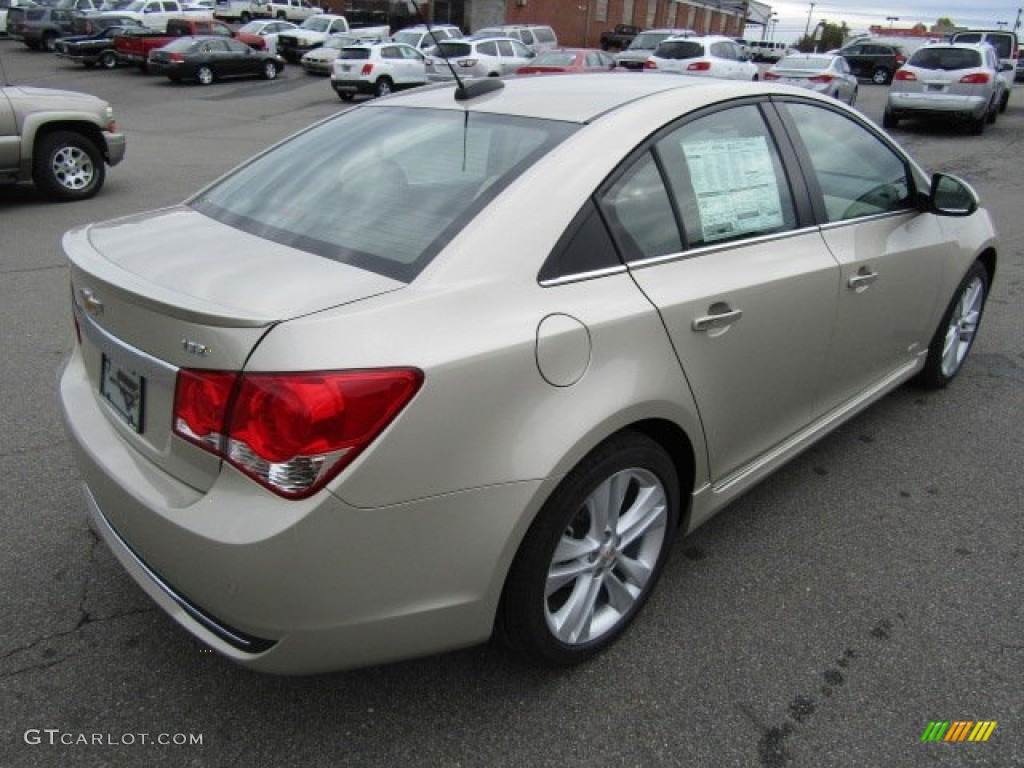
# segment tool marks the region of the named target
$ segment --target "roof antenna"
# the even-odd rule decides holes
[[[449,58],[440,55],[440,42],[435,34],[430,21],[420,8],[417,0],[407,0],[408,9],[423,21],[439,55],[445,62],[457,84],[455,95],[456,101],[466,101],[486,93],[502,89],[504,85],[498,78],[487,78],[464,83],[457,73]]]

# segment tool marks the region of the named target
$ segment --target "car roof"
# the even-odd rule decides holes
[[[650,97],[672,91],[688,95],[695,108],[723,97],[743,98],[777,91],[807,93],[802,90],[756,82],[727,81],[683,75],[653,75],[625,77],[609,73],[585,76],[553,74],[542,78],[512,78],[502,81],[504,87],[468,101],[455,101],[453,85],[449,84],[417,88],[381,101],[367,102],[357,108],[374,108],[378,105],[460,110],[581,123],[586,123]]]

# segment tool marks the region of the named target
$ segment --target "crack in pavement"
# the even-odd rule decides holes
[[[140,608],[104,616],[94,616],[87,607],[96,561],[97,552],[103,543],[97,532],[88,527],[86,529],[91,539],[86,571],[78,604],[78,616],[73,627],[44,635],[35,639],[28,643],[0,653],[0,665],[19,655],[28,653],[55,640],[72,636],[88,625],[110,622],[130,616],[155,612],[155,607]],[[43,660],[12,670],[0,672],[0,679],[8,678],[31,671],[50,668],[68,660],[71,656],[67,655],[54,659],[57,651],[46,646],[42,651]]]

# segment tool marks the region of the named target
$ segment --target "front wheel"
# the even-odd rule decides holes
[[[47,52],[54,52],[57,38],[57,34],[50,32],[52,33],[47,33],[43,36],[41,41],[42,49]]]
[[[103,184],[105,172],[104,160],[97,146],[83,134],[67,131],[56,131],[43,137],[37,142],[33,164],[33,179],[38,187],[47,195],[62,200],[78,200],[92,197]]]
[[[872,74],[872,82],[879,85],[884,85],[889,83],[891,78],[889,70],[884,67],[877,67]]]
[[[600,445],[568,474],[542,508],[525,537],[508,574],[495,627],[500,638],[516,652],[534,661],[557,666],[580,664],[610,645],[631,623],[653,590],[670,550],[679,515],[679,484],[674,464],[662,447],[641,433],[623,432]]]
[[[199,67],[196,73],[196,78],[201,85],[208,85],[214,82],[214,75],[213,70],[208,66],[204,65]]]
[[[989,285],[989,275],[984,265],[976,261],[967,272],[958,287],[929,346],[926,364],[916,380],[920,385],[930,389],[945,388],[958,374],[973,344],[981,322]]]

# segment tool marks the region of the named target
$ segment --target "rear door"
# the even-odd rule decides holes
[[[659,310],[698,407],[705,431],[713,482],[720,483],[800,430],[816,415],[815,401],[833,327],[838,267],[813,223],[802,180],[791,173],[796,162],[791,148],[777,144],[760,103],[750,102],[693,118],[666,132],[600,192],[600,205],[638,286]]]
[[[934,328],[932,323],[945,263],[949,263],[956,244],[945,235],[933,216],[916,209],[917,181],[907,160],[872,127],[825,105],[793,102],[779,104],[806,165],[809,188],[823,224],[821,234],[840,266],[835,333],[827,361],[821,401],[826,409],[833,408],[906,369],[927,351]]]

